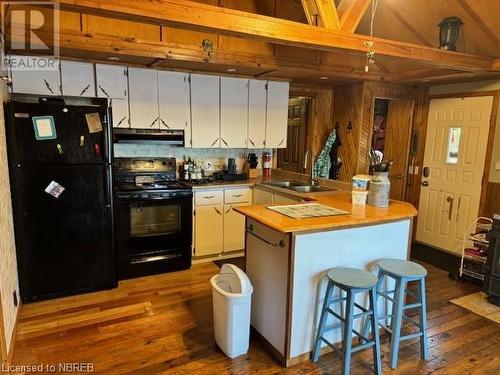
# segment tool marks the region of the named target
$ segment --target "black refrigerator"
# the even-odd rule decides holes
[[[7,102],[5,109],[7,143],[21,299],[25,302],[112,288],[117,286],[113,234],[112,170],[111,114],[106,101],[95,100],[85,105],[68,105],[68,101],[29,103],[17,101]]]

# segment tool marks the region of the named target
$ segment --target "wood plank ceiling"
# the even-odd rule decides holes
[[[65,57],[109,62],[108,58],[120,58],[120,63],[172,69],[190,70],[221,73],[231,69],[242,75],[288,79],[300,83],[329,84],[362,79],[413,83],[498,76],[500,72],[499,18],[495,16],[497,0],[379,0],[374,26],[376,61],[367,73],[363,70],[366,62],[364,41],[369,40],[371,0],[256,0],[199,0],[195,1],[165,0],[130,2],[111,0],[61,0],[61,54]],[[456,53],[444,51],[435,48],[438,43],[438,22],[448,16],[459,16],[464,22]],[[212,39],[215,50],[209,54],[202,50],[201,44],[204,39]]]

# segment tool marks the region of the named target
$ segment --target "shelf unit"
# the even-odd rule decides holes
[[[461,260],[459,271],[459,276],[463,277],[464,275],[477,280],[484,281],[484,274],[482,271],[482,265],[486,263],[489,242],[486,238],[486,234],[491,230],[493,221],[489,218],[483,217],[478,217],[467,229],[464,235]],[[480,250],[478,255],[466,250],[473,248],[467,244],[472,243],[472,247]]]

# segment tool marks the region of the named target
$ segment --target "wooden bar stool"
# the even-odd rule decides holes
[[[377,292],[378,295],[392,302],[392,313],[385,316],[379,317],[379,325],[389,333],[391,337],[390,342],[390,367],[395,369],[397,366],[400,341],[420,337],[421,353],[422,359],[427,360],[428,356],[427,329],[427,319],[426,300],[425,279],[427,275],[426,269],[417,263],[405,260],[395,259],[383,259],[378,262],[379,270]],[[418,332],[402,336],[401,331],[404,319],[418,328]],[[382,286],[385,276],[395,279],[395,290],[383,291]],[[419,312],[419,322],[405,315],[405,310],[418,308]],[[414,281],[418,281],[418,291],[416,296],[412,291],[407,289],[407,283]],[[416,303],[405,304],[405,297],[408,294],[417,299]],[[366,336],[370,327],[369,321],[365,321],[363,332],[364,336]],[[389,317],[391,322],[389,328],[385,323]]]
[[[350,373],[351,354],[366,348],[373,347],[373,355],[375,374],[382,374],[380,343],[378,331],[376,297],[377,278],[369,272],[353,268],[337,267],[327,271],[328,281],[312,357],[313,362],[317,362],[320,356],[321,342],[325,343],[333,349],[336,350],[333,344],[324,337],[325,333],[332,331],[338,328],[343,328],[342,351],[344,355],[342,373],[346,375]],[[371,340],[353,328],[354,319],[365,318],[371,323],[372,337]],[[370,305],[368,309],[356,303],[355,298],[357,293],[368,292]],[[345,302],[346,302],[345,316],[342,316],[334,311],[331,305]],[[352,332],[365,342],[355,347],[352,347]],[[339,323],[326,326],[328,314],[333,316],[341,322]],[[333,298],[335,286],[339,289],[339,298]],[[342,297],[342,292],[346,292],[346,297]],[[355,313],[355,308],[362,312]]]

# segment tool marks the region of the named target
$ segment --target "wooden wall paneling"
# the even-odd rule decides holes
[[[421,87],[415,98],[415,108],[412,131],[418,134],[418,143],[415,156],[410,154],[409,165],[414,174],[409,174],[405,200],[413,205],[418,209],[420,193],[425,145],[427,126],[429,103],[428,87]],[[417,227],[414,224],[414,229]],[[418,220],[418,217],[414,219]]]
[[[360,151],[361,121],[362,117],[364,96],[363,95],[363,83],[353,83],[355,84],[340,85],[333,88],[333,127],[338,120],[340,128],[338,130],[341,143],[338,154],[341,159],[342,163],[339,174],[339,180],[347,182],[351,180],[353,175],[357,174],[358,168],[358,162]],[[351,131],[346,130],[350,120],[353,126]]]
[[[487,147],[484,171],[483,176],[481,196],[479,212],[480,214],[492,208],[486,206],[489,204],[494,206],[494,202],[488,202],[487,198],[488,194],[496,196],[496,190],[495,186],[489,186],[496,184],[488,183],[489,179],[492,157],[493,148],[496,131],[498,110],[499,106],[500,96],[500,91],[496,91],[494,97],[491,116]],[[497,202],[497,206],[500,205],[500,202]]]
[[[110,18],[86,14],[82,14],[82,32],[104,34],[128,38],[139,39],[151,41],[160,41],[160,26],[156,25],[130,21]]]
[[[407,86],[378,82],[364,82],[362,105],[362,118],[360,123],[359,154],[356,167],[356,173],[367,174],[369,170],[368,154],[371,147],[372,130],[373,124],[374,103],[376,98],[393,99],[401,99],[412,98],[415,90],[411,87]]]

